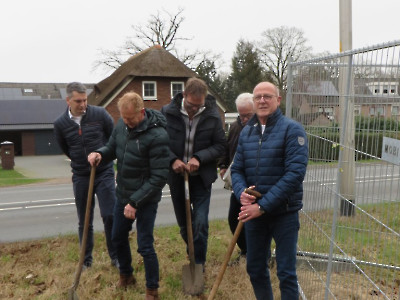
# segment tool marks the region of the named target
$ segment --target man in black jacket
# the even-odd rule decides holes
[[[242,93],[237,98],[235,102],[237,110],[239,114],[235,122],[231,124],[228,135],[227,144],[228,146],[223,157],[220,158],[218,165],[220,168],[220,175],[222,180],[227,170],[235,155],[239,137],[241,131],[248,121],[254,114],[254,110],[253,95],[249,93]],[[228,221],[232,234],[234,233],[238,224],[238,217],[241,207],[240,200],[236,198],[234,193],[232,192],[230,199],[230,205],[228,215]],[[245,231],[243,229],[238,237],[237,244],[240,250],[239,256],[237,258],[233,263],[239,262],[240,258],[246,256],[247,251],[245,235]]]
[[[63,114],[58,117],[54,123],[54,130],[56,139],[63,152],[71,161],[73,189],[78,218],[79,239],[81,244],[84,224],[88,191],[90,172],[90,165],[87,159],[88,154],[104,145],[108,140],[112,132],[114,123],[111,117],[104,108],[87,105],[87,100],[86,87],[81,83],[77,82],[73,82],[67,85],[67,95],[66,100],[68,104],[68,108]],[[113,166],[113,162],[102,163],[97,167],[94,185],[94,192],[97,196],[99,204],[101,216],[103,220],[105,234],[108,251],[113,266],[119,267],[115,248],[112,243],[111,238],[113,222],[113,210],[116,199],[115,192],[115,176]],[[93,229],[93,215],[95,203],[94,200],[91,210],[87,242],[84,261],[84,267],[90,267],[93,261],[92,252],[94,246]]]
[[[189,182],[190,198],[193,208],[192,228],[193,232],[196,264],[204,264],[206,259],[208,236],[208,217],[212,184],[217,178],[216,162],[224,154],[226,141],[221,119],[217,110],[215,98],[208,94],[206,84],[198,78],[190,78],[186,84],[185,91],[176,95],[169,104],[162,108],[162,112],[167,118],[167,130],[170,140],[170,173],[168,179],[174,209],[182,238],[187,244],[187,236],[185,207],[184,172],[189,172]]]

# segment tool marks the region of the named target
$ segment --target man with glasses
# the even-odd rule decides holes
[[[276,245],[276,251],[277,275],[280,281],[281,300],[299,299],[296,270],[296,252],[299,226],[299,216],[298,211],[302,208],[303,188],[302,184],[306,171],[308,160],[308,143],[304,128],[298,123],[284,116],[279,108],[281,100],[278,88],[270,82],[261,82],[254,88],[253,92],[256,116],[249,121],[247,125],[242,131],[239,138],[236,155],[231,170],[232,182],[235,195],[239,198],[242,205],[239,220],[245,223],[245,228],[247,247],[247,269],[256,298],[265,300],[273,299],[270,277],[267,261],[271,254],[271,242],[273,237]],[[261,198],[256,202],[255,197],[245,192],[249,189],[254,189],[261,193]]]
[[[73,82],[68,84],[66,89],[67,95],[66,100],[68,107],[63,114],[60,115],[54,123],[54,130],[56,139],[60,147],[64,153],[71,161],[73,189],[78,218],[78,225],[79,239],[81,244],[84,225],[90,173],[90,166],[87,160],[89,153],[102,146],[107,142],[113,130],[114,123],[112,118],[105,109],[101,107],[93,106],[87,104],[87,97],[86,88],[81,82]],[[96,169],[96,174],[94,184],[94,193],[97,197],[103,222],[108,252],[113,266],[119,267],[116,250],[111,239],[113,223],[113,209],[116,201],[115,188],[115,175],[113,167],[113,161],[105,163],[101,163]],[[92,251],[94,246],[93,225],[93,219],[95,202],[93,200],[90,215],[90,220],[84,262],[84,268],[91,267],[93,260]]]
[[[175,213],[182,238],[187,244],[187,237],[185,205],[184,172],[189,172],[189,181],[190,199],[193,207],[192,222],[195,253],[195,262],[204,266],[206,259],[208,236],[208,217],[212,184],[217,178],[217,159],[224,154],[226,141],[221,119],[218,112],[215,98],[208,94],[206,83],[198,78],[190,78],[187,82],[183,93],[179,93],[172,99],[171,103],[162,108],[162,112],[167,118],[167,130],[170,140],[170,171],[168,182]]]
[[[253,95],[249,93],[242,93],[237,98],[235,102],[237,111],[239,115],[236,121],[230,125],[227,141],[228,146],[223,157],[221,157],[218,163],[220,170],[220,176],[222,180],[235,155],[240,132],[254,114],[254,110]],[[230,199],[230,205],[228,215],[228,220],[231,232],[234,233],[238,224],[238,217],[241,205],[240,202],[232,191]],[[237,243],[240,250],[239,255],[232,263],[235,264],[239,263],[240,258],[246,258],[247,249],[244,229],[242,230],[238,238]]]

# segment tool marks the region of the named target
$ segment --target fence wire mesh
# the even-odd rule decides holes
[[[309,164],[304,184],[304,206],[301,212],[301,226],[298,245],[298,279],[304,299],[399,299],[400,275],[400,199],[399,188],[400,180],[399,167],[400,125],[399,66],[400,40],[389,43],[346,52],[317,59],[289,64],[286,103],[286,115],[302,123],[307,132],[309,141]]]

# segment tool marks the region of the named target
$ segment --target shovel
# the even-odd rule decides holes
[[[239,221],[234,233],[234,234],[230,243],[223,263],[217,276],[216,280],[208,297],[208,300],[213,300],[217,292],[219,286],[221,282],[226,269],[236,244],[238,238],[243,228],[244,224],[242,221]],[[250,189],[245,189],[245,193],[255,196],[256,198],[260,198],[262,195],[257,191]]]
[[[78,266],[75,274],[75,278],[74,282],[72,286],[68,292],[68,300],[80,300],[76,292],[79,282],[83,266],[87,241],[88,231],[92,201],[94,181],[95,177],[96,167],[92,165],[90,175],[88,195],[85,215],[85,219],[84,228],[80,250],[80,257]]]
[[[182,269],[182,275],[183,289],[184,293],[191,295],[197,295],[203,293],[204,285],[203,268],[202,264],[195,264],[194,246],[191,215],[191,211],[189,191],[188,173],[186,171],[184,175],[185,179],[185,202],[186,214],[187,234],[189,257],[190,265],[184,265]]]

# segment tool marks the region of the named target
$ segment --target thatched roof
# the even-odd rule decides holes
[[[131,57],[124,63],[113,73],[108,77],[95,85],[93,92],[88,97],[89,104],[96,105],[104,105],[109,99],[114,92],[120,89],[123,84],[127,85],[135,77],[188,77],[186,78],[197,77],[198,75],[165,49],[158,45],[156,45],[145,50]]]

